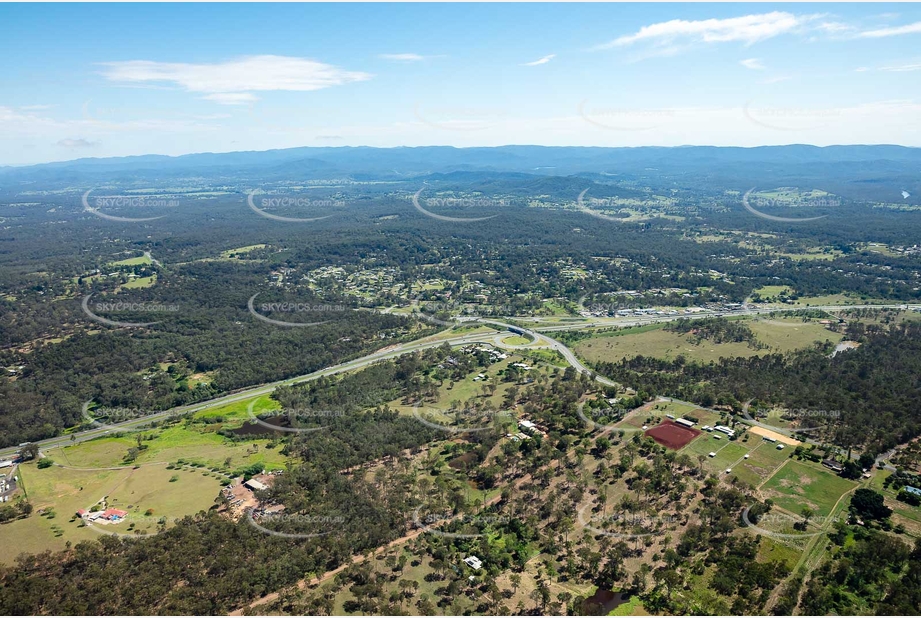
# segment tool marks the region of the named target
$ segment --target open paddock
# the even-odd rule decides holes
[[[726,469],[732,467],[735,474],[735,463],[750,451],[747,447],[737,442],[727,442],[715,452],[717,453],[715,457],[707,459],[704,465],[714,472],[721,473]]]
[[[856,483],[840,477],[822,468],[817,464],[788,460],[760,489],[762,496],[773,500],[776,505],[792,513],[798,514],[805,507],[809,507],[819,516],[828,516],[842,495],[855,487]]]
[[[46,550],[59,551],[64,549],[68,541],[74,544],[86,540],[96,540],[105,533],[132,534],[151,534],[156,532],[159,519],[165,518],[168,527],[176,519],[210,508],[220,491],[220,479],[211,475],[205,476],[200,469],[167,470],[165,465],[150,465],[145,467],[113,470],[76,470],[54,466],[39,470],[33,462],[18,468],[35,510],[29,517],[0,524],[0,545],[9,549],[0,554],[0,563],[11,565],[20,552],[40,553]],[[86,527],[74,516],[77,510],[90,507],[106,496],[108,506],[127,511],[129,515],[120,524]]]

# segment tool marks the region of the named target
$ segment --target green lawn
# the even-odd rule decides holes
[[[735,473],[735,463],[742,458],[745,454],[749,452],[748,448],[739,442],[728,442],[726,445],[718,450],[715,458],[708,458],[704,465],[708,467],[713,471],[720,473],[726,469],[732,467]]]
[[[792,451],[792,446],[782,450],[776,450],[776,444],[764,441],[761,437],[751,434],[749,442],[752,448],[749,459],[744,461],[732,471],[743,480],[755,486],[759,485],[769,478],[780,465],[788,458]]]
[[[266,247],[266,244],[256,244],[223,251],[221,253],[221,259],[232,259],[239,256],[239,254],[243,254],[248,253],[257,249],[261,249]]]
[[[119,287],[126,289],[138,289],[152,287],[156,282],[157,278],[156,274],[146,277],[140,277],[133,279],[122,285]]]
[[[125,266],[146,265],[152,263],[150,258],[145,255],[118,261],[111,264],[111,266]]]
[[[286,461],[279,448],[268,449],[269,439],[250,439],[243,442],[232,442],[216,433],[223,425],[232,428],[241,426],[248,417],[247,409],[252,399],[197,413],[191,421],[178,421],[166,427],[157,427],[50,449],[46,452],[56,463],[77,468],[93,468],[121,466],[129,448],[137,446],[136,437],[139,433],[144,439],[142,443],[148,447],[137,456],[134,464],[169,463],[180,459],[203,464],[208,467],[224,467],[227,458],[231,469],[260,462],[270,469],[283,469]],[[255,412],[279,408],[277,403],[266,395],[255,399]],[[222,417],[226,420],[222,423],[203,423],[202,419],[215,420]]]
[[[715,361],[722,357],[748,357],[775,352],[786,352],[811,346],[814,342],[829,340],[837,344],[843,336],[830,331],[816,321],[805,322],[794,319],[762,319],[743,319],[759,341],[767,345],[770,349],[759,350],[749,347],[747,343],[734,342],[717,344],[707,340],[695,344],[688,335],[672,332],[665,329],[663,324],[654,324],[612,333],[604,333],[578,342],[574,347],[576,352],[591,362],[605,361],[614,362],[639,355],[650,356],[658,358],[673,359],[679,355],[702,362]]]
[[[715,361],[722,357],[746,357],[754,355],[759,352],[743,343],[730,343],[716,344],[706,340],[698,344],[691,343],[687,336],[657,328],[642,333],[612,337],[594,337],[580,341],[574,347],[576,353],[591,362],[605,361],[612,362],[641,355],[669,359],[673,359],[679,355],[683,355],[687,358],[703,362]]]
[[[698,429],[705,425],[713,426],[717,424],[721,424],[721,415],[718,413],[696,407],[692,410],[682,412],[699,420],[695,427]]]
[[[680,418],[686,414],[690,414],[698,418],[701,416],[693,412],[699,409],[695,406],[678,402],[666,401],[656,401],[651,408],[651,412],[661,416],[668,414],[673,414],[676,418]]]
[[[782,285],[767,285],[753,291],[753,294],[756,293],[760,295],[763,299],[774,298],[785,292],[788,294],[793,291],[790,286]]]
[[[864,298],[855,295],[845,294],[828,295],[807,297],[801,297],[793,303],[798,306],[844,305],[861,304],[887,304],[892,302],[891,300]]]
[[[179,421],[169,425],[49,449],[45,452],[57,465],[40,470],[33,464],[21,465],[19,471],[35,511],[30,517],[0,525],[0,544],[16,550],[4,552],[0,561],[10,563],[20,551],[32,553],[63,549],[67,541],[75,542],[96,538],[104,531],[132,534],[136,531],[155,532],[160,517],[170,521],[212,507],[225,476],[212,472],[207,468],[221,468],[230,471],[259,462],[269,469],[284,469],[287,460],[279,445],[269,449],[270,440],[260,439],[233,442],[215,433],[222,423],[203,423],[203,419],[225,418],[224,423],[232,427],[239,426],[248,417],[247,408],[251,399],[200,413],[190,421]],[[89,507],[108,495],[108,505],[128,511],[129,515],[124,523],[116,526],[79,527],[80,521],[70,521],[76,510]],[[129,467],[123,460],[129,448],[137,447],[137,435],[144,437],[142,444],[147,446]],[[203,468],[187,468],[167,469],[167,465],[179,459],[202,464]],[[257,410],[276,408],[278,404],[265,396],[257,398]],[[53,509],[56,517],[39,516],[39,509]]]
[[[224,418],[230,425],[230,421],[241,421],[235,425],[237,426],[249,418],[248,411],[248,407],[254,400],[255,402],[253,409],[256,413],[267,410],[272,410],[280,408],[280,404],[268,395],[263,395],[253,399],[248,399],[235,402],[222,406],[208,409],[194,414],[194,419],[209,419]]]
[[[764,498],[771,498],[779,506],[795,514],[799,514],[802,508],[808,506],[818,515],[827,516],[831,514],[832,509],[840,497],[855,486],[854,482],[842,478],[823,469],[817,464],[789,460],[760,488]]]
[[[728,438],[722,434],[716,434],[722,436],[720,440],[713,437],[715,432],[704,432],[683,448],[680,452],[687,454],[696,462],[698,456],[707,456],[711,452],[716,452],[727,445],[729,442]]]
[[[844,337],[840,334],[830,331],[824,326],[815,321],[805,322],[801,320],[791,319],[774,318],[766,320],[755,320],[746,322],[760,341],[771,347],[772,351],[785,352],[810,347],[813,343],[827,340],[836,343],[840,342]]]
[[[220,479],[210,475],[206,476],[199,470],[167,470],[165,466],[149,466],[133,470],[117,488],[108,494],[108,506],[125,510],[129,512],[124,525],[112,526],[111,530],[124,533],[130,525],[135,524],[133,530],[141,530],[150,533],[156,531],[158,518],[166,518],[169,525],[175,519],[207,509],[212,506],[220,491]],[[150,516],[146,515],[148,510],[152,511]],[[178,479],[171,482],[172,477]],[[104,526],[103,530],[110,530]]]
[[[109,506],[127,510],[129,515],[124,523],[109,527],[97,526],[97,530],[131,534],[130,524],[134,523],[137,530],[155,531],[157,522],[152,517],[166,517],[168,522],[210,507],[220,492],[220,479],[202,475],[201,471],[168,470],[162,465],[120,470],[73,470],[54,466],[40,470],[33,463],[19,466],[19,472],[28,488],[29,498],[36,510],[29,517],[0,525],[0,543],[9,550],[0,553],[0,562],[10,565],[20,552],[37,553],[47,550],[63,550],[66,543],[97,539],[101,533],[81,525],[74,515],[77,510],[88,508],[107,495]],[[37,512],[43,509],[55,512],[53,519]],[[149,508],[154,510],[150,518],[144,515]],[[179,477],[174,483],[168,480],[174,476]]]
[[[773,538],[763,534],[757,557],[759,563],[775,560],[786,562],[791,569],[797,564],[802,554],[800,549],[787,545]]]

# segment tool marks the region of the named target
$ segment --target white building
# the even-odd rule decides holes
[[[482,562],[478,557],[474,556],[469,556],[462,561],[466,564],[471,568],[475,570],[480,570],[482,566]]]
[[[269,489],[266,485],[254,479],[249,480],[244,482],[244,486],[254,491],[259,491]]]
[[[528,420],[520,420],[518,423],[519,427],[526,432],[533,433],[539,431],[536,425],[532,422]]]

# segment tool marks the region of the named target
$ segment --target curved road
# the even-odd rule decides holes
[[[575,354],[564,344],[554,339],[543,333],[523,327],[510,324],[486,318],[477,318],[470,321],[500,326],[506,330],[515,329],[521,331],[535,339],[536,343],[543,343],[552,349],[560,353],[570,365],[574,367],[579,373],[585,373],[594,374],[591,370],[582,364]],[[618,387],[617,383],[596,374],[595,379],[604,384],[609,386]]]
[[[496,333],[482,333],[448,338],[431,339],[389,346],[363,357],[335,365],[309,374],[245,389],[201,403],[182,406],[140,418],[117,423],[112,425],[126,430],[135,429],[171,416],[213,408],[271,393],[278,386],[294,384],[365,367],[378,361],[399,356],[408,352],[434,347],[447,343],[453,346],[460,346],[475,343],[491,343]],[[458,324],[476,323],[497,326],[504,330],[514,328],[525,333],[559,353],[580,373],[594,373],[583,365],[572,350],[562,343],[548,336],[546,332],[583,329],[597,327],[630,326],[673,321],[684,318],[720,316],[749,316],[781,312],[790,312],[813,309],[830,311],[848,309],[917,309],[920,305],[892,304],[888,305],[833,305],[809,307],[760,308],[729,312],[706,311],[691,315],[658,315],[636,318],[598,318],[606,321],[579,322],[563,325],[526,328],[487,318],[473,317],[457,320]],[[112,430],[104,428],[83,431],[39,441],[39,446],[47,448],[85,441],[105,435]],[[10,457],[16,453],[17,447],[0,448],[0,458]],[[608,386],[619,386],[614,382],[601,376],[595,376],[596,380]]]
[[[447,342],[454,347],[475,343],[489,342],[495,333],[471,334],[450,338],[432,339],[389,346],[363,357],[342,363],[308,374],[249,388],[200,403],[181,406],[139,418],[110,425],[127,430],[139,428],[158,420],[162,420],[171,416],[213,408],[271,393],[278,386],[294,384],[365,367],[378,361],[399,356],[408,352],[439,346]],[[48,448],[81,442],[99,437],[111,432],[107,427],[83,431],[39,441],[38,445],[43,448]],[[12,456],[17,452],[18,447],[9,447],[0,450],[0,458]]]

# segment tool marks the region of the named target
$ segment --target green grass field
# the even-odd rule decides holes
[[[175,519],[210,508],[219,494],[221,480],[211,475],[206,476],[199,470],[184,469],[180,470],[167,470],[165,466],[148,466],[131,471],[121,484],[108,495],[108,506],[129,511],[125,524],[111,527],[114,531],[125,532],[122,528],[126,528],[134,524],[133,530],[139,530],[151,533],[157,529],[157,518],[166,518],[169,524]],[[147,511],[152,511],[151,515],[147,515]]]
[[[843,253],[839,250],[828,250],[818,248],[808,250],[802,253],[780,253],[779,255],[784,256],[796,261],[817,260],[833,260],[843,255]]]
[[[256,244],[252,245],[241,247],[220,252],[221,258],[226,260],[235,258],[242,254],[248,253],[258,249],[266,248],[267,244]]]
[[[698,429],[705,425],[713,426],[721,423],[721,416],[719,413],[695,407],[691,410],[687,411],[683,411],[683,414],[696,418],[699,422],[694,426]]]
[[[151,259],[145,255],[118,261],[111,264],[111,266],[125,266],[146,265],[152,263]]]
[[[671,414],[678,418],[688,414],[699,418],[702,415],[694,411],[699,409],[695,406],[678,402],[668,401],[657,401],[651,406],[650,411],[658,415],[663,416],[667,414]],[[699,410],[702,414],[705,411]]]
[[[268,469],[284,469],[287,460],[279,445],[269,449],[270,440],[260,439],[233,442],[215,433],[221,426],[238,427],[248,418],[247,408],[252,399],[197,413],[193,419],[159,427],[49,449],[45,452],[57,465],[40,470],[33,463],[20,466],[20,475],[36,512],[27,518],[0,525],[0,545],[17,548],[15,552],[4,552],[0,561],[10,563],[19,551],[34,553],[63,549],[67,541],[77,542],[98,537],[100,533],[93,529],[131,534],[136,531],[155,532],[160,517],[170,521],[211,507],[225,476],[208,470],[213,467],[229,471],[260,462]],[[127,521],[116,526],[79,527],[79,521],[69,521],[77,510],[91,506],[108,495],[108,505],[128,511]],[[129,466],[123,462],[128,449],[137,446],[136,435],[142,435],[145,448]],[[277,408],[278,404],[267,396],[256,398],[255,412]],[[180,459],[204,467],[167,469],[167,465]],[[38,515],[37,510],[51,508],[56,514],[53,519]],[[204,419],[215,420],[220,418],[224,421],[204,423]]]
[[[708,458],[709,452],[718,452],[731,443],[725,435],[714,432],[704,432],[683,448],[680,452],[689,455],[696,463],[698,456],[705,456],[710,463],[715,458]],[[712,471],[718,470],[718,468],[714,468],[709,464],[704,464]],[[718,439],[713,437],[715,435],[722,436]]]
[[[157,278],[156,274],[146,277],[140,277],[133,279],[122,285],[120,287],[124,289],[139,289],[151,287],[156,283]]]
[[[776,297],[785,292],[788,294],[793,291],[790,286],[782,285],[770,285],[768,286],[763,286],[753,292],[759,294],[764,299]]]
[[[194,419],[211,419],[224,418],[226,422],[230,425],[230,421],[241,421],[233,426],[238,426],[244,421],[249,418],[248,413],[248,407],[250,403],[255,401],[253,408],[255,414],[261,411],[278,409],[281,405],[268,395],[263,395],[253,399],[248,399],[235,402],[223,406],[212,408],[196,413]]]
[[[810,306],[835,305],[868,304],[887,304],[893,302],[889,300],[881,299],[863,298],[855,295],[847,294],[834,294],[829,295],[806,297],[802,297],[793,302],[797,306]]]
[[[283,469],[286,459],[280,452],[280,448],[268,449],[269,439],[253,439],[242,442],[232,442],[215,432],[225,424],[230,428],[240,427],[248,417],[247,408],[251,400],[246,400],[197,414],[196,418],[225,419],[224,423],[177,422],[165,427],[160,427],[114,436],[100,438],[77,444],[50,449],[46,453],[57,463],[76,468],[92,468],[121,466],[129,448],[137,447],[136,438],[138,433],[143,436],[143,444],[148,447],[137,456],[134,464],[169,463],[179,459],[203,464],[208,467],[226,467],[232,469],[256,463],[262,463],[269,469]],[[278,408],[277,404],[266,396],[256,399],[255,412]]]
[[[728,468],[732,468],[735,473],[735,463],[742,458],[749,450],[746,446],[736,441],[730,441],[717,451],[716,457],[712,458],[708,457],[704,465],[709,468],[714,472],[721,473]]]
[[[824,326],[815,321],[805,322],[795,319],[774,318],[767,320],[752,320],[746,322],[759,340],[771,347],[772,351],[785,352],[808,347],[814,343],[828,340],[834,343],[838,343],[843,339],[843,335],[830,331]]]
[[[799,205],[805,200],[827,197],[833,195],[827,192],[816,189],[800,189],[797,187],[780,187],[761,191],[756,191],[751,194],[752,198],[756,198],[773,200],[782,205],[792,206]]]
[[[40,470],[33,464],[25,464],[18,468],[35,510],[28,518],[0,524],[0,543],[9,550],[0,553],[0,562],[11,565],[19,552],[38,553],[47,550],[63,550],[66,543],[97,539],[105,531],[125,533],[141,530],[151,533],[157,529],[155,518],[165,517],[169,522],[211,507],[219,493],[220,483],[217,478],[202,475],[201,471],[169,470],[163,465],[153,465],[136,469],[106,470],[73,470],[56,466]],[[74,515],[77,510],[89,507],[108,495],[108,505],[130,512],[125,522],[112,526],[83,527]],[[149,508],[154,512],[148,518],[145,514]],[[48,511],[54,511],[54,518],[48,518]],[[39,515],[38,510],[46,510],[46,515]],[[175,476],[178,480],[169,482]]]
[[[752,434],[748,442],[751,446],[750,457],[734,468],[733,472],[741,479],[757,487],[771,477],[775,470],[788,458],[792,451],[789,447],[783,450],[777,450],[774,443],[767,442],[758,436]]]
[[[761,488],[762,497],[770,498],[780,507],[798,515],[803,507],[810,507],[817,515],[824,516],[830,515],[833,507],[844,493],[856,486],[856,484],[824,470],[817,464],[809,464],[792,460],[788,460]]]
[[[706,340],[699,344],[690,343],[687,336],[657,328],[638,334],[615,337],[594,337],[578,342],[574,347],[575,352],[590,362],[607,361],[616,361],[641,355],[669,359],[673,359],[680,355],[703,362],[715,361],[722,357],[745,357],[754,355],[758,352],[743,343],[715,344]]]
[[[802,555],[802,551],[798,548],[792,547],[763,534],[761,543],[759,547],[757,558],[758,562],[765,562],[775,560],[786,562],[791,569],[796,565]]]
[[[540,313],[543,315],[554,316],[570,316],[571,314],[567,309],[567,308],[555,301],[549,300],[543,303]],[[582,270],[580,278],[584,278],[586,274]]]
[[[575,351],[590,362],[607,361],[616,361],[640,355],[669,359],[673,359],[679,355],[701,362],[715,361],[722,357],[748,357],[775,352],[785,352],[807,347],[818,341],[828,340],[836,343],[842,339],[841,335],[830,331],[816,322],[803,322],[799,320],[777,319],[744,320],[759,340],[770,348],[761,351],[750,347],[747,343],[735,342],[718,344],[704,339],[698,344],[691,341],[689,336],[665,330],[662,324],[650,325],[615,333],[606,333],[580,341],[574,347]]]

